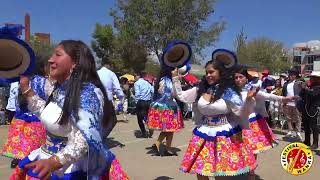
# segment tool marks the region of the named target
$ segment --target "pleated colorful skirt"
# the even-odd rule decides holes
[[[255,154],[257,154],[268,150],[273,148],[278,145],[278,140],[277,138],[272,131],[268,124],[266,120],[267,118],[255,113],[251,113],[249,117],[249,124],[250,130],[243,130],[243,140],[252,150]]]
[[[28,116],[22,116],[20,115],[13,119],[9,128],[7,141],[5,143],[1,153],[4,156],[11,158],[21,159],[28,155],[30,152],[38,148],[43,144],[45,143],[46,139],[46,132],[45,128],[42,124],[38,119],[39,118]],[[28,121],[25,120],[28,119]]]
[[[100,177],[99,180],[129,180],[129,177],[125,172],[117,159],[114,159],[112,162],[109,173],[105,175]],[[40,180],[31,170],[27,171],[22,171],[22,169],[17,166],[12,174],[9,179],[12,180],[17,180],[15,179],[24,180]],[[85,180],[87,179],[87,175],[85,172],[81,171],[78,171],[66,174],[65,174],[61,177],[58,176],[54,174],[51,175],[51,180]]]
[[[187,173],[203,175],[204,176],[235,176],[247,173],[255,169],[256,167],[256,162],[253,151],[244,144],[242,140],[242,130],[240,126],[232,126],[229,124],[225,124],[220,126],[212,127],[204,125],[194,129],[193,134],[188,147],[184,155],[183,159],[181,163],[180,170]]]
[[[176,132],[185,127],[184,126],[184,125],[181,112],[177,105],[171,105],[163,103],[156,102],[152,102],[150,106],[148,114],[148,118],[146,123],[148,128],[150,129],[159,130],[163,132]]]

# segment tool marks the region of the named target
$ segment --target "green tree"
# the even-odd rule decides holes
[[[246,49],[246,43],[247,37],[244,31],[243,26],[242,29],[240,31],[236,36],[235,42],[234,43],[238,60],[241,62],[239,63],[248,64],[249,64],[248,60],[249,60],[247,56]]]
[[[191,44],[195,52],[199,52],[205,47],[213,45],[218,39],[220,33],[225,27],[225,22],[221,21],[212,23],[208,25],[206,24],[208,17],[212,15],[214,11],[215,0],[156,0],[118,0],[116,8],[112,10],[111,15],[114,19],[114,25],[121,34],[124,39],[130,39],[136,44],[145,47],[148,53],[155,53],[160,60],[161,51],[165,46],[169,42],[176,39],[181,39]]]
[[[134,40],[129,38],[122,32],[114,33],[112,26],[108,24],[106,25],[102,25],[97,23],[95,29],[93,33],[93,39],[91,45],[93,50],[96,54],[98,58],[100,58],[102,64],[108,63],[112,65],[113,71],[120,74],[127,73],[131,73],[141,71],[145,68],[145,63],[147,60],[147,53],[143,45],[135,42]]]
[[[111,25],[102,25],[98,23],[97,23],[95,27],[95,29],[92,36],[93,36],[93,40],[91,42],[91,46],[93,50],[100,59],[102,64],[107,63],[109,59],[113,56],[114,47],[115,35],[113,32],[113,29]]]
[[[147,58],[148,54],[145,48],[142,44],[138,43],[131,39],[127,39],[125,38],[120,34],[118,34],[117,41],[115,41],[116,45],[113,61],[114,63],[112,64],[116,65],[117,69],[124,73],[131,73],[143,71],[145,69],[145,65],[148,59]]]
[[[268,38],[263,37],[255,38],[249,41],[246,41],[246,36],[242,29],[237,36],[235,42],[237,55],[239,59],[240,63],[249,65],[255,67],[259,70],[261,70],[265,68],[269,69],[271,73],[278,73],[287,69],[294,64],[290,61],[288,53],[281,42],[272,40]]]

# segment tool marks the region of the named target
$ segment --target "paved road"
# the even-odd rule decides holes
[[[152,139],[139,138],[138,125],[135,116],[129,116],[129,121],[127,122],[122,120],[122,116],[120,114],[118,124],[110,136],[109,145],[129,175],[134,180],[167,180],[171,179],[184,180],[195,180],[196,176],[183,173],[178,170],[183,154],[187,147],[187,144],[192,134],[192,128],[193,126],[191,121],[185,121],[185,129],[174,135],[173,145],[179,156],[167,157],[163,157],[153,156],[153,153],[150,147],[158,136],[159,132],[155,132]],[[283,148],[288,144],[291,139],[283,139],[283,135],[278,130],[277,135],[282,139],[279,146],[258,156],[258,167],[256,171],[257,176],[256,180],[284,180],[288,179],[293,180],[297,179],[314,180],[320,179],[320,152],[313,152],[314,156],[314,162],[309,172],[303,175],[296,177],[286,173],[282,168],[280,164],[280,154]],[[11,172],[10,165],[10,159],[0,156],[0,171],[1,179],[8,179]],[[2,146],[7,136],[8,126],[0,126],[0,147]],[[244,180],[248,178],[245,176],[241,176],[237,177],[230,177],[229,180]]]

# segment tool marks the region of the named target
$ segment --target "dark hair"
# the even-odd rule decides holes
[[[141,78],[143,78],[146,74],[146,72],[142,71],[136,74]]]
[[[276,79],[275,82],[275,89],[278,81],[280,85],[280,87],[282,87],[281,84],[281,79]]]
[[[81,41],[71,40],[64,40],[59,43],[59,45],[63,46],[64,51],[67,53],[76,64],[76,65],[72,73],[68,82],[63,108],[63,112],[61,118],[59,122],[60,125],[68,123],[71,112],[75,117],[76,121],[80,120],[79,119],[78,113],[80,105],[80,94],[82,87],[85,83],[91,83],[93,84],[102,91],[104,98],[104,111],[102,125],[106,126],[109,121],[113,118],[116,118],[115,110],[111,101],[107,98],[106,91],[97,73],[94,58],[92,53],[90,49],[86,44]]]
[[[207,93],[210,88],[215,88],[216,85],[217,89],[213,92],[210,93],[214,93],[214,100],[213,98],[211,102],[213,102],[219,99],[220,99],[224,92],[226,88],[232,88],[239,94],[241,93],[234,87],[236,87],[234,83],[232,75],[233,75],[233,69],[227,69],[222,62],[213,60],[211,60],[206,63],[205,67],[206,69],[208,65],[213,65],[214,69],[216,69],[219,71],[220,79],[213,85],[209,85],[204,75],[202,79],[198,86],[198,94],[197,99],[199,99],[203,93]]]
[[[248,74],[248,68],[245,66],[241,65],[237,65],[234,69],[233,77],[233,81],[235,82],[234,75],[235,77],[235,73],[237,73],[241,74],[246,77],[248,81],[250,81],[248,80],[252,77]],[[241,92],[242,90],[242,88],[235,85],[235,90],[236,88],[237,92]]]
[[[128,81],[128,79],[124,77],[121,77],[119,81],[120,84],[126,84]]]
[[[234,69],[234,73],[238,73],[244,75],[248,80],[250,77],[250,75],[248,73],[248,68],[244,66],[240,65],[236,66]]]
[[[171,71],[170,69],[166,68],[161,68],[161,69],[157,78],[156,82],[154,86],[154,94],[153,99],[155,100],[157,99],[159,95],[158,91],[159,87],[159,83],[160,83],[162,77],[166,77],[166,76],[170,78],[170,79],[172,78]]]

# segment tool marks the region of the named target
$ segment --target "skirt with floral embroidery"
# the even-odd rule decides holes
[[[243,140],[253,151],[256,154],[263,152],[272,148],[278,145],[277,137],[274,135],[266,120],[266,118],[261,116],[261,115],[254,113],[252,113],[249,117],[249,122],[250,130],[243,130]]]
[[[229,124],[219,126],[215,127],[206,126],[202,126],[195,128],[193,132],[193,136],[190,141],[181,163],[180,169],[184,172],[206,176],[234,176],[243,174],[247,173],[256,168],[256,161],[253,152],[243,143],[241,134],[242,130],[240,126],[233,127]]]
[[[116,159],[115,158],[112,162],[109,173],[103,176],[100,176],[99,180],[129,180],[129,178],[127,174],[125,173],[118,160]],[[87,176],[85,172],[81,171],[76,171],[78,172],[73,172],[69,174],[67,174],[62,177],[58,177],[57,175],[53,175],[51,176],[51,180],[60,180],[64,179],[65,180],[87,179]],[[29,175],[27,171],[23,171],[17,166],[13,172],[9,179],[12,180],[20,179],[27,180],[39,180],[39,178]]]
[[[148,118],[146,124],[149,129],[160,130],[164,132],[174,132],[178,131],[184,127],[181,111],[178,106],[179,105],[173,105],[157,102],[152,102],[150,106],[148,114]]]
[[[42,124],[38,119],[38,118],[33,115],[22,115],[20,114],[13,119],[9,128],[7,142],[5,143],[1,153],[4,156],[12,158],[21,159],[28,155],[32,151],[38,148],[45,143],[46,139],[46,132],[45,128]]]

